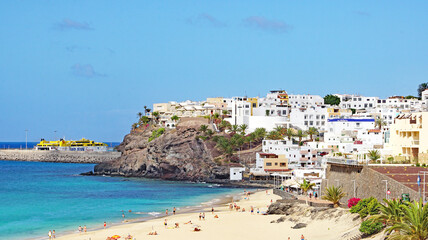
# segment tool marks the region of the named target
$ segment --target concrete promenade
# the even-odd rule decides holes
[[[51,151],[29,150],[0,150],[0,160],[21,161],[49,162],[75,163],[99,163],[113,160],[121,156],[121,152],[84,152],[62,151]]]

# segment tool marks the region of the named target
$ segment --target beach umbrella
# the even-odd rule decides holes
[[[110,238],[115,239],[117,239],[122,238],[118,235],[114,235]]]

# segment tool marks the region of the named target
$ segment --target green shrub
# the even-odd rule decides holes
[[[426,167],[426,164],[424,163],[423,162],[422,167]]]
[[[368,216],[369,215],[374,215],[379,213],[379,207],[380,207],[379,203],[376,198],[371,197],[369,198],[363,199],[358,202],[357,205],[353,206],[350,210],[351,213],[358,213],[362,219]]]
[[[416,167],[420,167],[420,164],[418,163],[416,163]]]
[[[381,231],[383,227],[383,224],[379,222],[376,222],[371,220],[367,220],[362,222],[359,230],[363,233],[369,235],[371,235],[377,233]]]
[[[160,128],[158,129],[153,131],[151,136],[149,137],[148,142],[150,142],[160,136],[165,132],[165,128]]]

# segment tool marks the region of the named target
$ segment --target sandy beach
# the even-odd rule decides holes
[[[127,223],[105,229],[68,235],[56,238],[62,240],[106,240],[108,236],[118,235],[123,239],[130,234],[134,238],[138,240],[145,239],[156,239],[160,240],[173,239],[181,240],[190,239],[205,239],[209,240],[228,239],[238,240],[259,239],[269,238],[270,239],[299,239],[302,234],[308,239],[324,239],[328,240],[335,239],[340,239],[343,234],[347,232],[354,231],[357,226],[359,226],[359,222],[353,221],[350,214],[341,215],[334,219],[330,219],[310,221],[310,217],[306,220],[302,218],[301,221],[308,224],[306,228],[298,229],[292,229],[295,223],[288,221],[277,223],[270,222],[276,220],[282,215],[267,215],[257,214],[257,207],[261,213],[266,211],[272,200],[274,202],[281,197],[273,194],[270,189],[267,194],[264,190],[253,194],[246,200],[244,195],[236,204],[241,207],[241,211],[230,210],[228,204],[215,208],[214,214],[211,213],[211,208],[205,209],[205,220],[199,220],[199,213],[186,213],[180,214],[179,212],[175,215],[137,223]],[[148,233],[155,231],[159,234],[155,236],[148,235]],[[197,232],[193,231],[197,225],[202,231]],[[249,211],[252,205],[255,210],[253,214]],[[164,222],[166,218],[168,226],[165,229]],[[175,223],[179,223],[179,228],[175,228]],[[185,224],[191,220],[192,224]],[[219,218],[214,218],[216,214]],[[242,211],[245,207],[245,212]]]

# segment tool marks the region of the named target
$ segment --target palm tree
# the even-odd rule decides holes
[[[301,130],[298,130],[296,135],[295,136],[299,138],[299,146],[301,144],[302,140],[302,138],[307,136],[306,133]]]
[[[295,136],[295,133],[293,132],[295,132],[293,128],[288,128],[286,132],[286,134],[289,140],[293,139],[291,138]]]
[[[422,96],[422,92],[427,89],[428,89],[428,83],[423,83],[419,85],[418,90],[418,95],[420,99]]]
[[[340,199],[346,196],[346,194],[347,193],[343,192],[342,187],[338,187],[332,186],[330,187],[329,187],[324,190],[324,194],[322,197],[322,199],[332,202],[334,207],[338,207],[340,204]]]
[[[222,110],[222,114],[224,115],[228,115],[230,113],[226,110]]]
[[[219,119],[220,116],[219,113],[214,113],[213,115],[213,119]]]
[[[147,115],[147,106],[144,106],[145,112],[144,110],[144,115]]]
[[[384,199],[385,205],[384,204],[380,204],[380,208],[379,209],[380,213],[369,218],[375,221],[379,222],[388,226],[393,226],[395,223],[402,222],[403,214],[403,204],[399,202],[401,201],[395,199],[391,200]]]
[[[266,138],[269,140],[279,140],[283,139],[281,135],[276,131],[271,131],[267,134]]]
[[[137,113],[138,119],[140,119],[141,118],[143,114],[140,112]]]
[[[142,116],[139,121],[140,123],[141,125],[141,123],[146,124],[151,120],[146,116]]]
[[[138,127],[138,123],[133,123],[132,126],[132,130],[134,130]]]
[[[377,119],[375,121],[375,127],[378,127],[378,129],[382,129],[382,126],[386,125],[386,123],[381,117],[377,117]]]
[[[159,115],[159,112],[153,112],[152,114],[154,118],[155,116],[156,122],[157,123]]]
[[[208,126],[206,125],[201,125],[199,131],[204,132],[204,133],[208,130]]]
[[[248,125],[244,124],[243,124],[239,126],[239,129],[242,135],[245,135],[246,132],[244,132],[248,129]]]
[[[264,137],[265,139],[266,133],[266,129],[264,128],[256,128],[254,132],[253,132],[255,139],[255,140],[259,141],[263,140]]]
[[[369,159],[375,162],[381,157],[379,151],[377,150],[370,150],[369,152],[368,150],[368,155]]]
[[[313,189],[313,188],[315,185],[315,183],[311,183],[305,179],[302,180],[304,181],[300,184],[299,185],[300,189],[302,190],[304,195],[306,195],[306,204],[308,204],[307,194],[306,194],[309,190]]]
[[[222,120],[219,125],[219,127],[221,130],[222,131],[231,127],[231,125],[228,121]]]
[[[171,118],[171,120],[175,122],[179,120],[179,117],[177,115],[173,115]]]
[[[399,222],[397,222],[386,230],[388,233],[394,232],[387,238],[393,240],[424,240],[428,238],[428,205],[423,205],[422,201],[418,202],[415,201],[414,203],[410,203],[407,207],[403,207],[403,216]]]
[[[237,125],[231,125],[231,129],[230,129],[233,134],[234,132],[234,134],[239,130],[239,126]]]
[[[315,135],[319,134],[318,130],[314,127],[310,127],[306,132],[306,135],[307,133],[310,137],[310,141],[313,141],[313,135]]]

